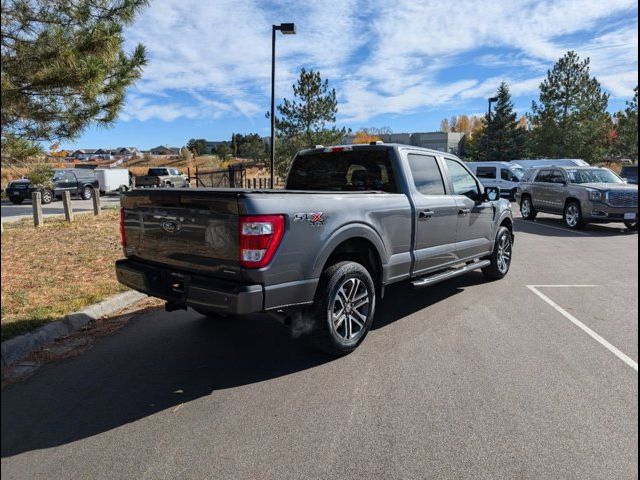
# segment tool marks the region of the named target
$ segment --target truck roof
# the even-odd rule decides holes
[[[340,151],[339,149],[345,150],[364,149],[394,149],[392,148],[417,150],[434,155],[440,155],[447,154],[457,156],[454,154],[449,154],[448,152],[416,146],[397,143],[391,143],[375,142],[377,143],[361,144],[346,144],[342,145],[320,146],[320,145],[313,148],[306,149],[299,151],[304,154],[320,152],[329,152],[333,150],[330,149],[335,149],[334,151]]]

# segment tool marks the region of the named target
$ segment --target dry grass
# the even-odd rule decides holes
[[[30,220],[5,224],[1,242],[1,258],[2,262],[1,277],[1,328],[2,340],[33,329],[126,289],[116,281],[114,270],[114,261],[122,256],[119,240],[118,211],[105,210],[101,216],[78,215],[74,223],[69,224],[62,220],[46,220],[43,227],[34,230]]]

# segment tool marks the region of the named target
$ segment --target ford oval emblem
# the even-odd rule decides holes
[[[161,223],[161,228],[166,232],[172,234],[177,232],[181,229],[181,225],[176,221],[174,220],[166,220]]]

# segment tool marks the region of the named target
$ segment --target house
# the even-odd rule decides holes
[[[150,152],[153,155],[179,155],[181,150],[177,147],[169,147],[162,145],[151,149]]]

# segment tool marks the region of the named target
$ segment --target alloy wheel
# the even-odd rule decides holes
[[[510,265],[512,254],[512,242],[509,234],[505,233],[500,239],[498,245],[497,262],[497,266],[499,270],[503,275],[507,273]]]
[[[339,340],[346,342],[350,342],[359,337],[365,332],[365,325],[369,314],[370,302],[370,294],[368,289],[364,282],[357,278],[349,278],[343,282],[337,290],[330,308],[331,322],[332,328]]]

